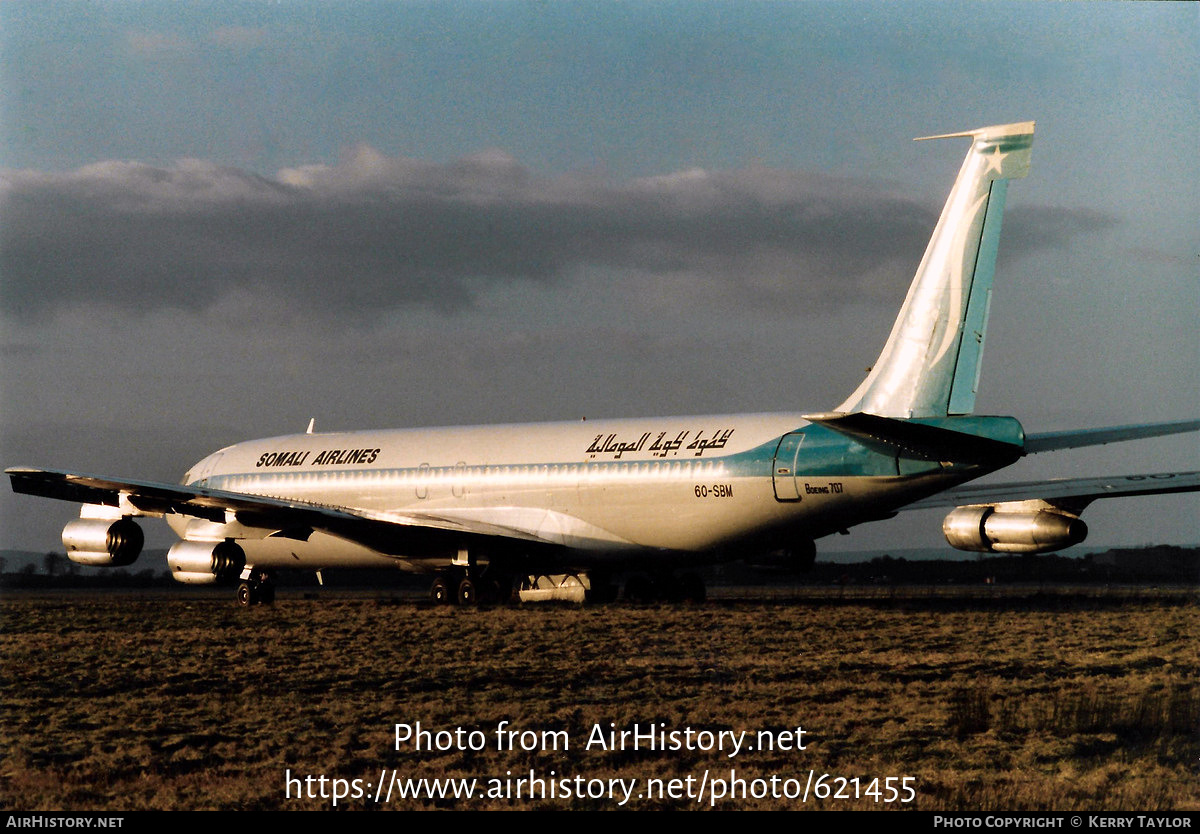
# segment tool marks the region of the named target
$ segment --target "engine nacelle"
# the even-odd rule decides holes
[[[69,559],[76,563],[89,566],[124,567],[136,562],[144,544],[144,535],[140,526],[129,517],[123,517],[115,520],[108,519],[80,518],[69,523],[63,528],[62,539]]]
[[[1017,553],[1027,554],[1048,552],[1078,544],[1086,538],[1088,530],[1084,522],[1076,516],[1060,511],[1041,510],[1018,512],[1007,512],[998,507],[988,506],[957,507],[943,521],[943,532],[949,544],[957,549],[974,552]]]
[[[232,580],[238,577],[245,565],[245,553],[239,545],[229,540],[219,542],[183,540],[173,545],[168,552],[167,561],[172,577],[183,584],[213,584]]]

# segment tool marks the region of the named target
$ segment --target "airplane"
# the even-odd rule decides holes
[[[69,559],[88,566],[126,566],[137,558],[145,540],[137,519],[163,517],[179,537],[166,559],[174,579],[191,584],[236,583],[239,603],[272,602],[277,571],[342,569],[390,567],[432,575],[430,598],[436,603],[470,605],[481,601],[616,598],[615,578],[624,576],[627,598],[704,599],[698,566],[767,555],[801,571],[813,565],[817,539],[912,508],[952,508],[942,526],[949,545],[973,553],[1044,553],[1078,544],[1088,535],[1080,513],[1096,499],[1199,490],[1200,471],[995,485],[967,483],[1036,453],[1199,430],[1200,420],[1028,435],[1015,417],[978,415],[974,411],[1007,184],[1029,172],[1034,122],[1019,122],[924,138],[968,138],[971,144],[880,357],[855,391],[833,411],[677,417],[359,432],[297,434],[238,443],[196,462],[178,485],[22,467],[6,469],[15,492],[82,503],[80,514],[61,534]]]

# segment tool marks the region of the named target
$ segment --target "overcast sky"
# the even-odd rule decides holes
[[[1036,119],[1032,174],[1010,187],[978,410],[1018,416],[1030,431],[1179,419],[1200,415],[1200,153],[1200,4],[696,3],[68,3],[0,2],[0,462],[174,481],[202,455],[240,439],[302,431],[312,416],[319,430],[832,408],[857,385],[885,338],[967,146],[963,139],[913,144],[912,137]],[[1200,468],[1195,435],[1028,458],[998,480]],[[1095,544],[1200,543],[1200,498],[1180,496],[1098,503],[1085,514]],[[0,548],[53,549],[72,506],[12,495],[0,489]],[[818,545],[828,548],[926,547],[941,543],[939,513],[920,513]]]

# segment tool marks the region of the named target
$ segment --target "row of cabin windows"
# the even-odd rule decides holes
[[[264,494],[271,489],[283,486],[290,488],[398,484],[414,484],[419,499],[427,497],[429,487],[450,483],[455,489],[455,494],[461,494],[461,486],[471,482],[480,483],[491,479],[520,480],[580,479],[584,481],[635,478],[719,477],[727,474],[724,464],[712,461],[700,462],[670,462],[663,461],[601,464],[555,464],[504,466],[468,466],[464,463],[449,467],[432,467],[425,465],[412,469],[353,470],[236,475],[215,477],[222,488]]]

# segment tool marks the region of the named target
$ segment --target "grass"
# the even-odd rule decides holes
[[[276,606],[240,610],[226,596],[11,595],[0,600],[3,712],[0,805],[9,810],[264,809],[329,807],[329,801],[285,799],[285,771],[376,782],[385,767],[405,777],[499,777],[528,775],[647,780],[725,775],[733,767],[741,778],[795,777],[802,786],[811,771],[850,778],[915,776],[916,799],[905,806],[925,810],[1200,810],[1200,696],[1196,597],[1185,594],[958,599],[892,593],[887,599],[732,600],[695,607],[648,607],[436,609],[380,598],[336,594],[319,600],[283,596]],[[806,750],[720,752],[583,749],[593,727],[659,724],[670,730],[805,730]],[[484,751],[395,749],[395,724],[418,722],[428,730],[480,729],[488,740]],[[616,807],[613,800],[513,801],[500,799],[392,801],[387,808]],[[494,729],[506,719],[514,730],[567,731],[570,750],[496,750]],[[790,800],[746,797],[720,803],[723,808],[886,808],[871,798]],[[628,807],[695,807],[686,799],[634,799]],[[375,807],[372,801],[347,799],[338,807]]]

